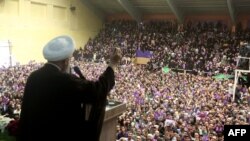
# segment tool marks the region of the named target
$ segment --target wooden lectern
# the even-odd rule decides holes
[[[118,123],[117,120],[118,116],[122,114],[122,113],[126,111],[126,104],[118,102],[109,102],[109,105],[106,106],[106,110],[104,120],[102,129],[100,139],[100,141],[116,141],[116,127]]]

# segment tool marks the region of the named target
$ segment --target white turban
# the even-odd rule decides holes
[[[50,41],[44,46],[43,51],[43,55],[46,60],[51,61],[60,61],[68,58],[72,56],[75,47],[74,42],[72,38],[68,36],[58,36]]]

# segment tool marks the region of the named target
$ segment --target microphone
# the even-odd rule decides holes
[[[81,71],[78,66],[74,66],[73,68],[76,74],[81,78],[85,80],[86,79],[83,75]]]

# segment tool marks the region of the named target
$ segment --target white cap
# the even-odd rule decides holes
[[[72,56],[75,48],[74,42],[72,38],[68,36],[58,36],[50,41],[44,46],[43,51],[43,55],[46,60],[51,61],[60,61],[68,58]]]

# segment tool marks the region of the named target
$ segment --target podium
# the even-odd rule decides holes
[[[118,102],[109,102],[109,105],[106,106],[106,110],[105,114],[104,121],[101,133],[100,140],[101,141],[115,141],[116,139],[116,127],[118,123],[117,120],[118,116],[122,114],[122,113],[126,111],[126,104]]]

